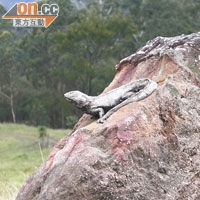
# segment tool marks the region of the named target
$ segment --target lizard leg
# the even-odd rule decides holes
[[[134,99],[133,101],[131,96],[129,99],[127,99],[113,108],[108,111],[104,116],[98,119],[98,123],[103,123],[115,112],[122,107],[134,101]]]
[[[97,121],[100,123],[104,123],[106,119],[108,119],[111,115],[122,107],[130,103],[135,102],[136,102],[145,98],[149,96],[157,87],[157,83],[156,83],[152,81],[150,81],[150,82],[145,88],[134,94],[132,96],[125,100],[121,103],[114,107],[110,110],[102,117]]]
[[[105,113],[103,109],[104,108],[98,108],[99,112],[99,117],[102,118],[103,117]]]
[[[93,114],[98,113],[99,114],[99,118],[102,118],[103,117],[105,113],[103,109],[104,108],[95,108],[91,109],[90,113]]]

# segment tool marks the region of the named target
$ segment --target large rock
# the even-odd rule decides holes
[[[134,54],[124,59],[116,66],[117,73],[113,81],[104,91],[108,91],[132,80],[143,78],[150,78],[158,83],[158,89],[149,97],[141,101],[132,103],[123,107],[115,113],[103,124],[99,124],[88,115],[84,115],[79,121],[72,133],[61,140],[54,148],[50,154],[48,160],[25,182],[18,195],[17,200],[132,200],[200,200],[200,194],[200,73],[200,32],[186,36],[181,36],[170,38],[159,37],[149,42]]]

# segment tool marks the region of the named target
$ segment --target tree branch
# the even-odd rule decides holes
[[[2,92],[0,88],[0,95],[6,98],[6,99],[10,101],[10,97],[3,92]]]

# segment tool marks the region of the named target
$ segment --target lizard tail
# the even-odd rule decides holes
[[[149,82],[146,87],[138,92],[135,97],[137,98],[136,101],[138,101],[148,97],[149,96],[157,89],[158,85],[157,83],[149,79]]]

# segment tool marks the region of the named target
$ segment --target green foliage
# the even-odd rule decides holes
[[[47,133],[47,128],[44,126],[39,126],[38,129],[40,142],[40,146],[43,150],[44,147],[49,147],[49,137]],[[45,138],[46,140],[46,145],[45,142]]]
[[[0,44],[1,42],[0,51],[0,64],[1,62],[0,69],[0,96],[6,101],[10,108],[10,112],[14,123],[16,122],[15,103],[15,98],[20,91],[23,86],[22,82],[21,69],[20,67],[22,63],[23,63],[21,58],[22,54],[22,53],[21,49],[17,47],[17,42],[15,42],[16,37],[15,37],[14,33],[7,31],[3,31],[0,35]]]
[[[12,22],[9,20],[10,21],[6,20],[2,20],[1,18],[0,23],[0,34],[4,31],[13,31]],[[6,10],[0,2],[0,19],[6,12]]]
[[[41,153],[38,143],[38,128],[24,125],[8,124],[5,123],[3,124],[0,123],[0,158],[1,162],[0,169],[0,200],[11,200],[15,199],[19,189],[23,183],[43,162],[42,156],[43,154],[44,160],[46,160],[50,151],[49,148],[42,149]],[[50,137],[51,145],[55,144],[58,140],[71,132],[71,130],[55,130],[45,128]]]
[[[39,134],[39,138],[43,138],[47,136],[47,130],[45,126],[39,126],[38,129]]]
[[[137,43],[137,47],[141,47],[149,40],[154,38],[158,36],[164,36],[169,37],[178,35],[183,34],[188,34],[199,30],[199,21],[198,14],[199,16],[199,11],[196,10],[198,6],[198,1],[191,0],[187,1],[177,0],[147,0],[143,1],[137,0],[128,0],[128,3],[124,2],[123,4],[136,20],[139,30],[139,34],[137,38],[136,37]],[[198,12],[195,13],[194,10]]]
[[[143,13],[144,13],[143,18],[144,23],[143,24],[143,29],[144,33],[142,37],[142,39],[144,42],[157,36],[173,36],[183,34],[183,33],[188,34],[194,31],[193,27],[190,25],[190,21],[184,8],[183,10],[182,5],[179,1],[157,0],[146,0],[141,9],[142,9]]]
[[[63,94],[71,90],[79,90],[90,95],[99,95],[110,82],[113,78],[115,71],[114,66],[123,58],[135,52],[137,48],[143,45],[149,40],[157,36],[171,36],[199,31],[200,25],[200,2],[195,0],[124,0],[83,0],[79,1],[61,0],[43,0],[38,3],[58,3],[60,10],[59,16],[56,20],[48,29],[41,28],[25,29],[21,28],[13,29],[11,20],[0,20],[0,121],[12,121],[23,122],[37,126],[44,125],[56,128],[60,127],[64,128],[67,126],[72,127],[76,118],[80,117],[82,113],[64,99]],[[0,4],[0,15],[5,14],[6,10]],[[68,121],[66,125],[66,118]]]
[[[83,88],[79,88],[90,95],[96,93],[96,91],[93,91],[93,87],[92,83],[98,70],[99,74],[101,71],[97,68],[104,68],[100,63],[110,57],[117,58],[123,57],[128,54],[130,54],[133,49],[130,44],[132,44],[133,35],[136,31],[136,28],[130,16],[123,16],[123,13],[114,13],[110,15],[103,16],[99,10],[93,7],[85,13],[80,13],[78,20],[74,22],[68,26],[67,32],[57,32],[57,38],[58,44],[57,46],[59,51],[65,52],[65,57],[61,57],[66,61],[63,64],[61,59],[61,65],[65,64],[68,68],[68,74],[73,77],[72,79],[73,83],[75,80],[75,85],[79,85]],[[67,79],[70,80],[70,77]],[[106,66],[107,68],[110,66]]]
[[[72,129],[77,122],[78,121],[78,117],[75,115],[69,115],[71,116],[67,116],[67,120],[66,125],[68,128]]]

